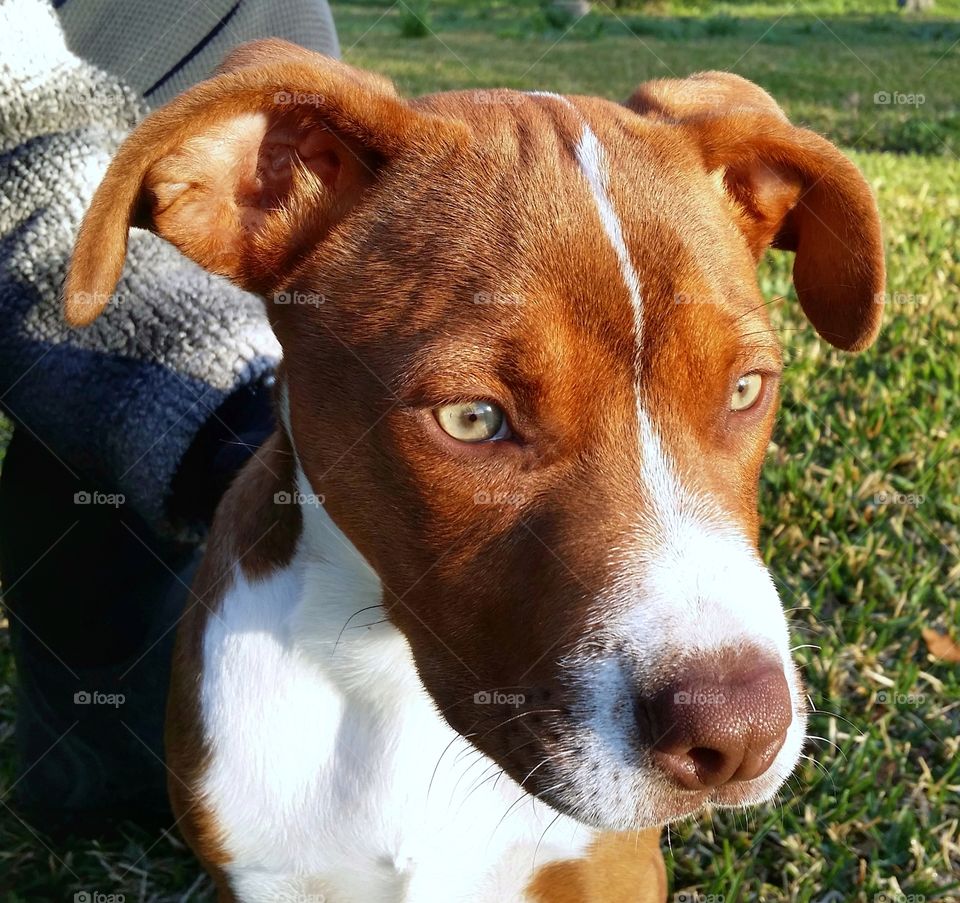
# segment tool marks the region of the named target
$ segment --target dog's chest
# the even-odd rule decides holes
[[[590,841],[589,832],[526,795],[489,760],[452,731],[435,710],[416,675],[405,639],[388,623],[364,626],[383,617],[380,609],[353,615],[379,599],[379,586],[346,558],[312,565],[308,555],[299,555],[288,568],[252,585],[238,574],[218,613],[209,617],[204,643],[201,707],[211,755],[202,786],[206,804],[220,829],[231,864],[226,869],[241,900],[298,899],[312,903],[455,900],[520,900],[536,866],[577,853]]]

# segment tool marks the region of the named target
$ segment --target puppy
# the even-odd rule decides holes
[[[794,281],[801,308],[825,340],[847,351],[868,347],[878,330],[884,265],[876,203],[858,170],[828,141],[790,123],[766,92],[739,77],[715,72],[642,85],[625,104],[543,93],[455,92],[404,101],[386,80],[275,40],[237,49],[219,73],[148,117],[120,148],[84,219],[66,286],[66,317],[86,325],[108,304],[122,268],[130,226],[152,229],[202,266],[262,296],[282,348],[277,431],[239,476],[220,506],[178,639],[168,717],[169,790],[185,837],[214,878],[223,901],[654,901],[666,894],[658,828],[707,806],[744,807],[771,800],[798,760],[805,733],[805,706],[779,598],[757,550],[757,482],[777,409],[782,358],[755,279],[756,261],[769,246],[795,252]]]

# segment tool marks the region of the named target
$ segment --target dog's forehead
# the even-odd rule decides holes
[[[695,148],[669,124],[646,119],[612,102],[591,98],[507,91],[445,93],[417,101],[426,108],[469,124],[475,140],[436,182],[444,186],[445,202],[437,206],[417,201],[425,230],[445,236],[438,262],[472,292],[473,310],[461,317],[510,335],[533,330],[552,342],[558,355],[577,358],[581,344],[636,363],[679,335],[713,334],[712,345],[732,332],[728,327],[757,306],[758,293],[751,259],[716,178],[706,173]],[[542,349],[542,342],[524,343],[523,349]]]

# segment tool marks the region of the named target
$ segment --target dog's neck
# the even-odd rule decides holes
[[[378,576],[323,508],[298,463],[281,503],[299,505],[302,527],[292,559],[261,578],[249,579],[238,569],[217,615],[210,620],[204,642],[203,703],[206,735],[216,739],[203,789],[218,815],[231,858],[238,863],[269,860],[282,872],[288,862],[319,877],[318,889],[330,899],[409,900],[457,899],[460,887],[466,900],[519,901],[537,866],[584,851],[593,833],[532,798],[446,723],[420,681],[405,636],[386,618]],[[253,898],[266,891],[242,867],[231,876]],[[264,824],[263,836],[250,837],[251,814]]]
[[[332,678],[345,697],[371,696],[382,699],[388,691],[410,700],[425,694],[416,672],[408,644],[398,629],[390,623],[383,605],[383,588],[376,573],[327,512],[303,470],[293,437],[286,386],[282,386],[279,393],[280,426],[295,461],[291,486],[285,492],[290,503],[298,505],[302,526],[293,567],[302,582],[298,603],[291,615],[291,641]]]
[[[350,541],[333,521],[313,491],[299,463],[296,468],[294,503],[299,504],[303,527],[295,562],[302,584],[302,593],[291,624],[291,640],[336,681],[345,696],[382,696],[389,691],[410,698],[422,691],[407,643],[400,631],[389,622],[382,604],[383,590],[377,575]]]

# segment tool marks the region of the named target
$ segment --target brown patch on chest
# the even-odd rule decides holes
[[[666,898],[667,890],[666,871],[659,845],[659,829],[648,829],[639,832],[602,834],[592,843],[584,859],[556,861],[539,869],[526,892],[537,903],[662,903]]]

